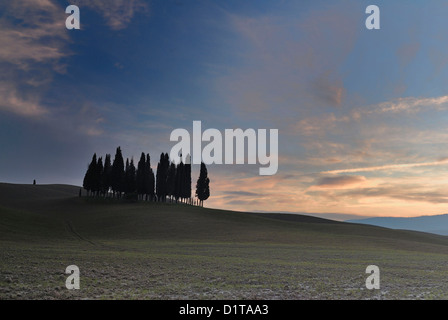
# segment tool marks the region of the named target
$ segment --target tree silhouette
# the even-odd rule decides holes
[[[204,163],[202,161],[201,165],[199,178],[198,178],[196,186],[196,195],[200,201],[201,206],[203,206],[203,201],[207,200],[208,199],[210,195],[209,185],[210,179],[209,181],[207,169]]]
[[[159,201],[161,201],[166,202],[167,190],[167,177],[169,165],[169,157],[167,153],[162,153],[160,157],[160,160],[157,167],[156,188],[156,192],[158,200]]]
[[[130,163],[128,158],[126,161],[125,180],[125,192],[128,196],[129,195],[136,192],[136,172],[135,167],[134,165],[132,157]]]
[[[106,154],[104,164],[104,168],[102,178],[102,184],[103,192],[104,194],[108,194],[111,187],[112,187],[111,182],[111,173],[112,171],[111,158],[110,154]]]
[[[97,162],[97,158],[96,153],[95,153],[92,158],[91,162],[88,166],[88,168],[84,177],[83,184],[83,188],[87,190],[89,194],[90,193],[93,192],[95,183],[94,181],[95,179],[96,170]]]
[[[190,156],[187,154],[186,163],[180,161],[177,165],[171,162],[167,153],[162,153],[157,168],[157,175],[155,175],[151,167],[149,154],[142,153],[136,169],[133,159],[127,158],[125,164],[121,149],[117,146],[115,157],[111,165],[111,154],[106,154],[104,162],[102,157],[98,158],[95,152],[85,174],[83,182],[83,188],[87,191],[87,195],[104,196],[109,196],[111,190],[114,197],[120,198],[125,194],[127,199],[134,198],[137,200],[146,200],[166,202],[168,196],[171,200],[174,200],[192,204],[191,191],[191,167]],[[203,201],[208,199],[210,195],[208,173],[205,164],[201,163],[200,174],[196,186],[196,196],[203,206]],[[81,197],[82,192],[78,193]]]
[[[124,175],[124,192],[127,193],[128,193],[129,187],[128,183],[129,181],[129,160],[127,157],[126,161]]]
[[[171,197],[171,199],[176,198],[176,166],[172,161],[168,169],[167,178],[167,195]]]
[[[147,153],[144,171],[144,187],[147,200],[148,200],[148,196],[151,201],[155,200],[154,199],[155,195],[155,176],[150,164],[150,157]]]
[[[124,192],[124,162],[122,154],[121,149],[119,146],[116,151],[116,154],[113,163],[111,173],[111,186],[114,193],[115,196],[116,194],[119,198],[120,197],[122,192]]]
[[[95,168],[95,171],[93,181],[93,190],[96,194],[97,197],[100,194],[104,194],[103,189],[102,179],[104,167],[103,168],[102,157],[100,157]]]
[[[183,179],[184,180],[183,184],[183,188],[182,197],[186,199],[187,199],[188,203],[190,201],[192,189],[191,188],[191,164],[190,155],[187,155],[186,162],[184,166],[184,170]]]
[[[182,161],[180,161],[180,162],[177,166],[176,170],[175,189],[175,193],[176,201],[180,198],[182,202],[183,196],[184,178],[184,174],[185,170],[184,169],[184,165]]]
[[[144,194],[146,193],[145,190],[145,176],[146,158],[144,153],[142,151],[140,159],[137,166],[136,181],[137,193],[142,200]]]

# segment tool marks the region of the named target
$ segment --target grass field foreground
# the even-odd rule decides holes
[[[29,185],[0,184],[0,299],[444,299],[448,298],[448,238],[431,234],[394,230],[370,226],[345,223],[307,216],[236,212],[171,204],[125,202],[109,199],[77,198],[79,187],[60,185],[35,186]],[[80,270],[81,290],[68,290],[65,286],[65,267],[76,264]],[[368,265],[377,265],[380,269],[381,289],[367,290],[365,284],[368,275],[364,271]]]

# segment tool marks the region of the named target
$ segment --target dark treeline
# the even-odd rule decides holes
[[[191,204],[198,204],[203,205],[203,201],[208,199],[210,194],[209,187],[209,181],[205,164],[202,163],[199,177],[196,187],[196,200],[191,197],[191,164],[189,157],[185,164],[182,161],[177,164],[171,162],[167,153],[162,153],[157,166],[156,176],[151,166],[149,154],[142,153],[136,168],[132,158],[124,160],[120,147],[118,147],[112,163],[110,154],[106,154],[104,163],[102,157],[98,158],[95,152],[86,172],[83,183],[83,187],[87,192],[89,196],[102,197],[122,198],[148,201],[167,202],[181,202]]]

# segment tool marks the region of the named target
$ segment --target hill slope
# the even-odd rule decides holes
[[[418,248],[419,245],[425,247],[429,244],[448,246],[448,238],[427,234],[405,231],[399,231],[364,225],[357,225],[304,215],[253,213],[239,212],[195,207],[183,205],[150,203],[128,203],[111,199],[77,198],[79,188],[74,186],[52,185],[35,186],[29,185],[0,184],[0,239],[24,239],[37,237],[41,239],[71,238],[74,229],[85,238],[101,240],[126,239],[161,239],[170,240],[183,239],[205,241],[263,241],[269,243],[292,243],[325,244],[332,245],[349,242],[349,237],[357,245],[371,246],[373,239],[378,238],[375,244]]]
[[[0,299],[56,299],[60,298],[129,299],[367,299],[448,297],[448,285],[446,277],[446,263],[448,255],[448,238],[432,234],[388,229],[374,226],[340,222],[300,215],[235,212],[182,205],[147,203],[133,203],[104,199],[78,198],[79,187],[56,185],[39,186],[0,184]],[[365,267],[371,264],[379,265],[382,273],[382,291],[365,291]],[[69,291],[65,289],[65,267],[74,264],[80,267],[83,290]]]

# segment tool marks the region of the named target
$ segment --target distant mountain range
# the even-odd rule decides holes
[[[448,214],[444,214],[442,215],[426,216],[422,216],[409,218],[387,217],[380,217],[361,219],[356,219],[346,220],[346,222],[364,224],[372,225],[394,229],[398,229],[411,230],[432,233],[442,235],[448,235]]]

